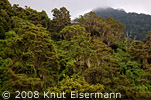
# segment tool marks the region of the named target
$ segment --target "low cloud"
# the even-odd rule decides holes
[[[67,8],[70,12],[72,19],[79,16],[80,15],[90,11],[93,9],[100,7],[110,7],[123,9],[128,12],[133,12],[142,13],[151,14],[151,5],[150,7],[151,1],[149,0],[8,0],[12,3],[10,4],[18,4],[23,7],[26,5],[31,7],[31,8],[35,9],[39,11],[44,10],[48,13],[49,17],[53,18],[52,17],[52,15],[51,10],[55,8],[59,8],[63,6]]]

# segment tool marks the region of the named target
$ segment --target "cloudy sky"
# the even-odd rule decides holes
[[[123,9],[128,12],[135,12],[140,13],[151,14],[151,0],[9,0],[11,4],[18,4],[22,7],[26,6],[25,5],[29,6],[33,9],[38,10],[38,11],[45,10],[49,16],[50,17],[52,18],[52,15],[51,10],[55,8],[59,8],[63,6],[67,8],[70,12],[72,19],[79,16],[79,15],[83,15],[83,14],[92,10],[93,9],[101,7],[110,7]]]

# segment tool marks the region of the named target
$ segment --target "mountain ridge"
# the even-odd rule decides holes
[[[140,13],[131,12],[127,12],[123,9],[116,9],[109,7],[105,8],[97,8],[93,10],[96,14],[98,16],[102,16],[100,17],[106,18],[110,16],[111,17],[115,18],[122,23],[126,25],[126,29],[125,31],[126,33],[127,31],[133,40],[135,36],[136,38],[136,40],[144,40],[145,37],[146,39],[147,33],[147,32],[151,30],[151,15],[142,13],[138,14]]]

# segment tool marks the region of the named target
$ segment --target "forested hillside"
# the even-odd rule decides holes
[[[125,25],[126,25],[126,29],[125,32],[128,32],[132,39],[141,40],[142,42],[144,38],[145,39],[147,36],[147,32],[150,31],[151,25],[151,15],[142,14],[132,13],[127,13],[123,10],[121,9],[105,8],[97,8],[99,9],[95,9],[94,12],[96,12],[97,17],[98,16],[102,16],[100,17],[106,18],[110,16],[115,18],[119,21]]]
[[[12,6],[7,0],[0,0],[0,95],[4,91],[10,91],[12,98],[16,91],[38,91],[42,95],[43,91],[52,91],[58,93],[65,92],[68,99],[71,91],[75,91],[84,93],[111,92],[115,93],[117,92],[121,93],[122,100],[151,100],[151,32],[149,31],[147,36],[143,42],[138,40],[133,40],[128,36],[124,36],[125,25],[121,24],[119,21],[114,18],[110,17],[105,19],[96,15],[94,12],[90,12],[74,20],[74,23],[71,24],[70,13],[64,6],[59,9],[55,8],[52,11],[53,15],[53,19],[50,19],[47,15],[45,11],[39,12],[28,7],[22,8],[16,4]]]

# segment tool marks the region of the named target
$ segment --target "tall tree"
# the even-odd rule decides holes
[[[61,62],[62,67],[61,70],[65,70],[61,72],[65,73],[64,72],[66,73],[66,70],[71,70],[68,72],[78,72],[82,71],[88,67],[87,64],[89,54],[90,50],[89,47],[91,38],[89,33],[86,32],[85,28],[80,26],[81,25],[70,25],[72,26],[67,26],[61,31],[60,32],[60,36],[64,39],[57,42],[58,45],[59,57],[63,59],[59,59],[63,62]]]
[[[147,36],[144,40],[146,47],[147,45],[149,55],[150,55],[148,59],[148,63],[149,63],[151,67],[151,31],[149,31]]]
[[[64,27],[71,24],[71,21],[69,11],[64,7],[63,7],[59,9],[56,8],[52,10],[53,15],[52,26],[52,30],[50,31],[54,32],[57,32],[61,31]]]
[[[8,70],[8,77],[10,78],[7,82],[5,87],[9,86],[8,85],[13,87],[13,86],[17,84],[18,81],[20,81],[20,85],[18,85],[18,89],[22,89],[26,88],[30,89],[30,84],[34,86],[33,87],[34,89],[36,85],[34,81],[39,82],[36,84],[42,84],[44,85],[40,88],[43,89],[44,89],[50,86],[55,86],[58,80],[58,69],[59,71],[58,59],[55,47],[54,46],[53,41],[51,41],[49,36],[46,30],[40,26],[36,26],[32,24],[30,25],[26,25],[22,27],[22,28],[18,30],[18,39],[17,37],[15,41],[9,43],[9,48],[7,49],[9,57],[11,53],[12,63],[9,65]],[[28,80],[22,80],[23,78]],[[23,87],[26,85],[27,85],[27,87]],[[12,83],[12,85],[9,84]],[[15,83],[12,82],[14,81]],[[33,82],[34,84],[31,83]]]
[[[147,60],[149,57],[150,56],[149,53],[147,46],[142,42],[140,41],[133,41],[130,46],[129,48],[129,52],[133,58],[135,60],[140,64],[142,65],[142,68],[148,68],[149,67],[148,62],[148,60]]]
[[[90,12],[84,15],[85,16],[80,16],[80,18],[75,19],[75,23],[76,22],[82,26],[86,28],[87,32],[91,33],[91,36],[97,36],[101,38],[101,40],[109,45],[117,44],[120,38],[121,34],[124,30],[124,28],[125,28],[123,24],[119,23],[117,20],[112,18],[104,19],[98,16],[95,16],[97,15],[93,12]]]

